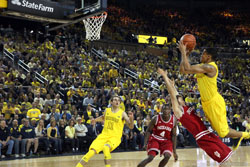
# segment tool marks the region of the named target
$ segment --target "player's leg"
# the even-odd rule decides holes
[[[173,144],[171,140],[166,140],[168,141],[164,141],[160,142],[160,151],[161,155],[162,155],[165,157],[160,161],[159,166],[160,167],[164,167],[168,162],[173,152]]]
[[[76,166],[77,167],[85,167],[85,166],[88,162],[94,155],[99,153],[99,152],[103,150],[103,147],[106,141],[105,140],[100,134],[92,143],[87,154],[84,155],[80,161]]]
[[[92,158],[96,153],[97,155],[97,151],[96,150],[92,148],[92,149],[89,150],[87,154],[84,155],[80,161],[81,162],[77,162],[79,163],[75,166],[78,167],[85,167],[85,166],[88,162],[90,158]]]
[[[212,101],[203,103],[202,104],[204,111],[205,114],[211,124],[213,128],[218,134],[220,137],[225,138],[223,137],[238,138],[246,138],[244,139],[250,138],[250,134],[247,132],[240,132],[229,128],[226,115],[226,107],[225,102],[222,96],[221,95],[217,95]]]
[[[154,159],[154,158],[157,154],[157,152],[155,151],[151,151],[148,153],[148,157],[142,161],[136,166],[139,167],[144,167]]]
[[[211,158],[219,163],[223,164],[223,163],[227,162],[230,158],[233,152],[232,151],[228,146],[221,141],[219,137],[212,133],[205,135],[200,138],[196,141],[199,147],[205,151]]]
[[[168,162],[171,156],[172,155],[168,152],[164,153],[164,158],[160,161],[159,166],[160,167],[165,167],[165,166]]]
[[[145,166],[153,160],[156,155],[160,152],[160,148],[159,150],[160,146],[158,145],[160,145],[158,141],[156,140],[151,136],[149,139],[147,148],[148,156],[147,158],[140,162],[137,166],[138,167],[143,167]]]
[[[111,146],[109,144],[105,144],[103,148],[104,159],[105,167],[110,167],[111,152]]]
[[[114,137],[110,137],[112,138],[109,138],[107,142],[104,144],[103,149],[104,159],[105,167],[110,167],[111,159],[111,152],[117,148],[120,144],[121,142],[121,138]]]

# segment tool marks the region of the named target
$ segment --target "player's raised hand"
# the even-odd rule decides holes
[[[187,54],[187,50],[186,45],[184,45],[183,41],[178,41],[177,46],[178,49],[180,50],[181,54],[186,56]]]
[[[168,74],[168,72],[163,70],[164,69],[158,68],[158,70],[157,70],[160,75],[164,76]]]

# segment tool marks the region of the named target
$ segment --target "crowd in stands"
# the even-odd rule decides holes
[[[109,106],[109,99],[114,94],[118,94],[122,99],[121,107],[133,112],[135,117],[135,128],[131,130],[125,126],[120,148],[138,150],[142,148],[144,141],[144,133],[152,117],[160,112],[162,104],[170,102],[163,80],[156,73],[158,67],[163,67],[167,69],[170,77],[175,79],[176,87],[186,96],[185,102],[194,108],[207,125],[208,123],[203,113],[199,97],[195,76],[191,75],[180,75],[179,70],[179,58],[174,44],[169,45],[169,54],[161,57],[151,55],[144,51],[133,52],[126,50],[119,50],[112,48],[97,48],[100,52],[104,54],[106,59],[99,60],[95,55],[90,55],[81,42],[82,38],[73,34],[79,30],[76,26],[64,32],[59,32],[55,38],[40,42],[34,35],[15,32],[9,27],[0,29],[0,39],[4,44],[5,48],[16,56],[18,60],[22,60],[29,66],[30,72],[26,73],[20,69],[0,53],[0,144],[1,158],[15,156],[16,158],[42,154],[61,154],[67,152],[86,152],[91,143],[102,130],[102,123],[96,123],[91,120],[103,114],[104,109]],[[238,57],[232,58],[226,58],[220,57],[218,63],[222,80],[220,90],[226,101],[229,122],[232,127],[238,130],[250,130],[249,100],[250,90],[249,82],[250,72],[249,60]],[[172,32],[166,36],[179,37],[181,33],[173,22],[183,18],[185,14],[171,12],[155,11],[157,18],[154,23],[155,26],[162,24],[160,17],[169,18],[166,23],[171,25],[169,30],[155,27],[148,29],[145,18],[141,18],[137,15],[129,16],[121,9],[110,6],[111,13],[107,22],[113,22],[112,26],[104,28],[104,33],[116,33],[115,39],[123,40],[129,28],[131,33],[153,33],[159,35],[163,32]],[[182,147],[188,145],[188,132],[179,123],[178,145]],[[144,78],[159,86],[160,92],[144,85]],[[138,74],[138,79],[131,78],[124,73],[124,67]],[[228,82],[242,89],[239,95],[229,89]],[[48,82],[41,83],[34,75],[35,71],[41,74]],[[123,23],[114,20],[120,18],[112,16],[112,11],[119,12]],[[107,59],[117,62],[121,68],[117,69],[108,63]],[[194,34],[208,35],[208,29],[201,33],[198,29]],[[204,45],[211,38],[206,36]],[[200,27],[196,25],[188,26],[186,21],[186,27]],[[223,41],[213,42],[219,45]],[[67,37],[62,40],[62,36]],[[192,32],[194,30],[186,30]]]
[[[187,9],[188,10],[168,9],[159,7],[155,8],[151,6],[137,6],[133,8],[128,8],[121,6],[110,5],[108,8],[108,18],[103,26],[102,32],[105,34],[103,38],[121,41],[133,42],[132,35],[146,35],[167,36],[170,43],[173,38],[178,39],[185,33],[189,33],[194,34],[199,42],[197,46],[218,47],[230,47],[232,46],[239,47],[238,39],[246,37],[249,37],[250,28],[249,13],[232,10],[204,10],[206,9],[192,11]],[[247,49],[242,51],[246,54]]]

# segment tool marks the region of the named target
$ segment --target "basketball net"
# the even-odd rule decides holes
[[[103,23],[104,23],[107,17],[107,12],[104,12],[95,16],[90,17],[83,19],[84,25],[85,25],[86,33],[86,39],[91,41],[98,40],[100,39],[100,35]]]

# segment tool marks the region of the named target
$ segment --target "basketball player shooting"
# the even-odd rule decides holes
[[[176,120],[175,116],[171,114],[171,109],[167,104],[163,104],[161,111],[163,113],[155,116],[154,116],[149,125],[146,131],[145,139],[144,144],[144,150],[147,149],[148,157],[141,162],[139,163],[137,167],[144,167],[153,160],[158,153],[162,156],[163,154],[164,158],[159,162],[159,167],[164,167],[168,162],[172,154],[174,155],[175,161],[179,160],[178,159],[178,156],[176,152]]]
[[[81,160],[76,166],[77,167],[85,167],[88,162],[90,158],[97,154],[101,151],[103,150],[105,167],[110,167],[111,152],[120,145],[123,131],[124,124],[126,121],[126,123],[130,129],[134,129],[134,120],[133,113],[129,111],[128,116],[124,110],[120,109],[121,98],[116,95],[111,98],[111,108],[107,108],[104,113],[104,115],[99,117],[94,120],[96,122],[100,122],[104,121],[104,127],[101,134],[93,141],[90,147],[88,152]]]
[[[170,95],[172,105],[174,114],[176,117],[181,123],[193,136],[196,140],[197,143],[199,147],[205,151],[210,157],[219,163],[220,163],[220,166],[226,166],[228,167],[229,163],[225,164],[225,162],[230,162],[227,160],[229,160],[233,152],[232,151],[228,146],[221,141],[219,137],[214,134],[209,130],[208,130],[201,120],[201,118],[196,115],[194,109],[193,111],[191,107],[186,106],[186,105],[183,99],[182,95],[178,94],[173,81],[170,80],[167,75],[167,74],[168,73],[161,69],[158,69],[158,73],[162,76],[166,84],[167,89]]]
[[[239,132],[233,129],[229,128],[227,121],[226,112],[226,107],[224,99],[218,91],[217,84],[218,68],[215,62],[217,53],[213,48],[204,49],[201,58],[201,64],[194,65],[190,65],[188,58],[190,51],[187,51],[186,46],[180,40],[177,47],[178,47],[181,53],[182,58],[180,66],[180,72],[187,74],[196,74],[198,84],[198,88],[200,93],[202,105],[205,115],[208,119],[211,124],[212,128],[217,132],[220,137],[240,138],[238,144],[232,149],[236,150],[239,146],[242,140],[242,139],[246,139],[250,138],[250,133],[246,132]]]

